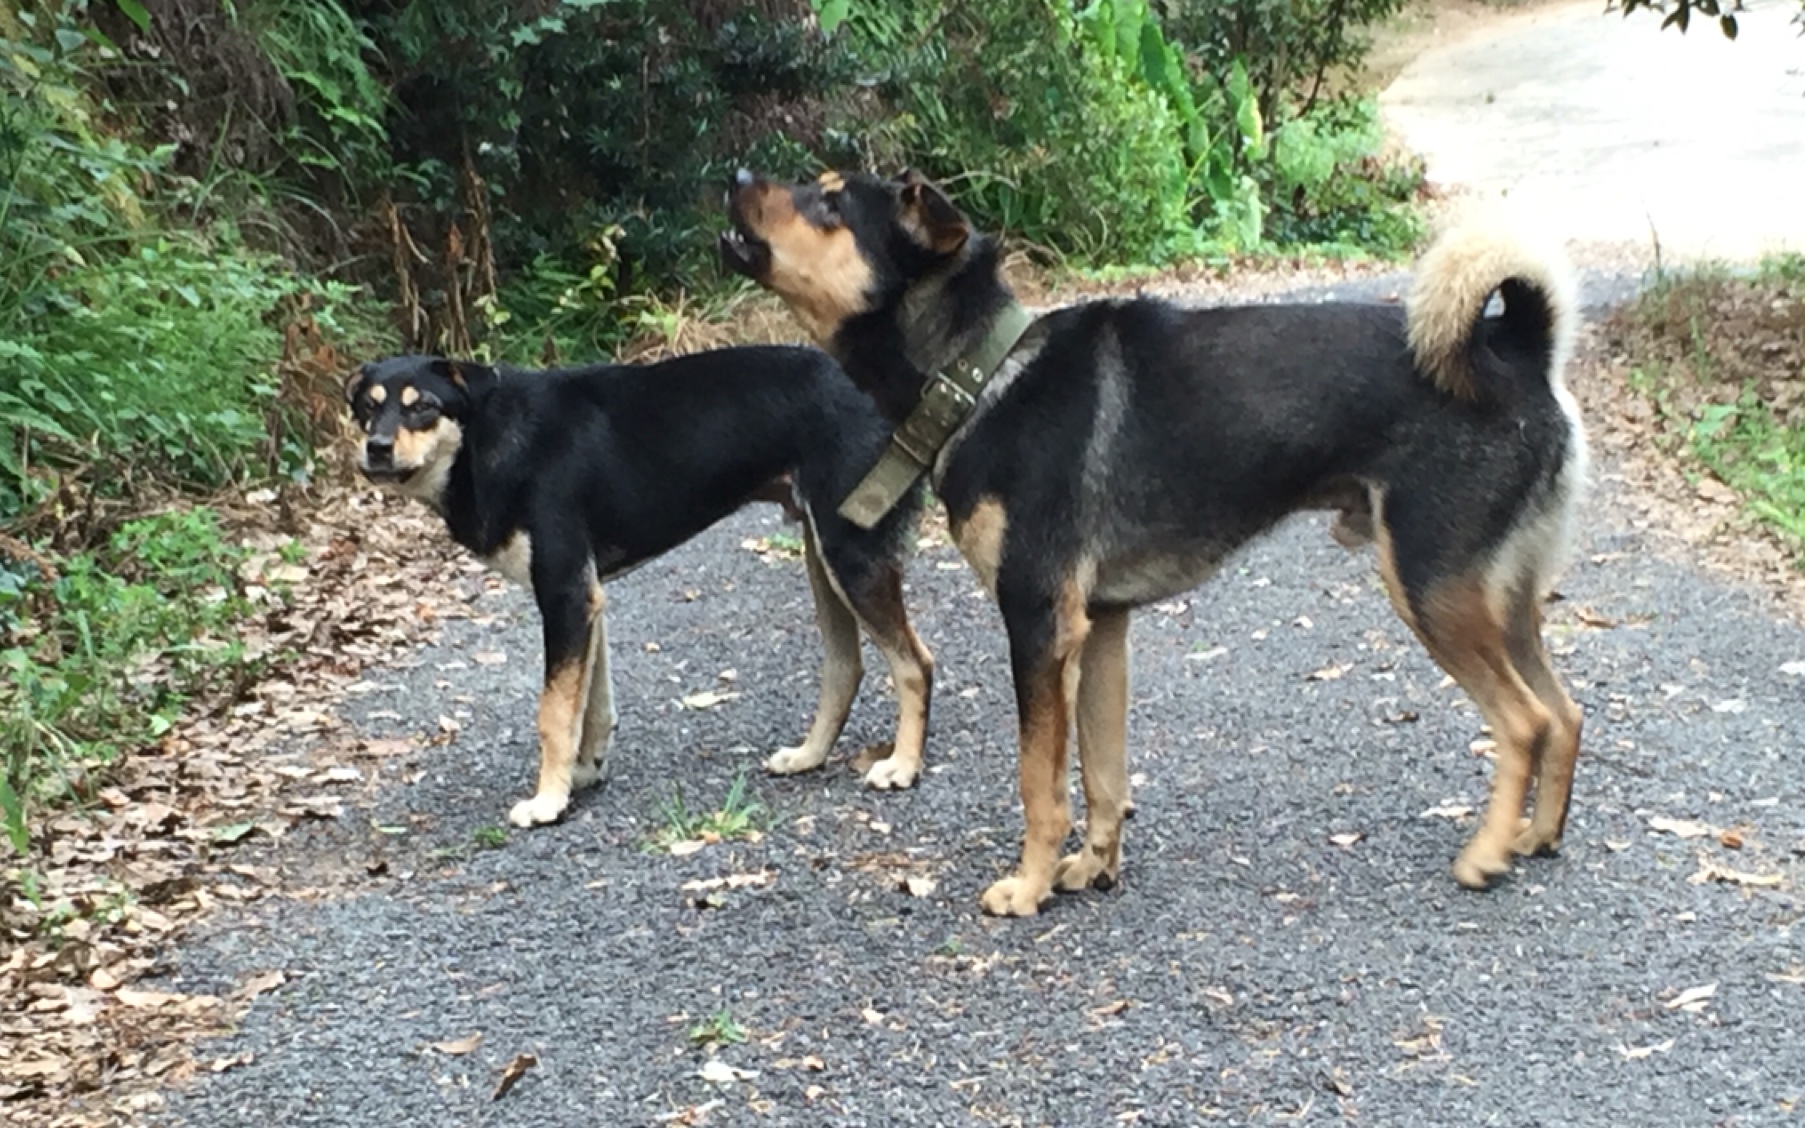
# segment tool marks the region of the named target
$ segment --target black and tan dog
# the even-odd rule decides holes
[[[891,429],[830,359],[815,349],[771,346],[723,349],[641,366],[602,366],[556,371],[523,371],[413,355],[364,365],[347,383],[346,396],[363,431],[358,462],[366,477],[427,503],[443,517],[453,539],[534,593],[544,630],[545,674],[538,715],[541,758],[536,795],[513,806],[509,821],[521,827],[555,821],[565,811],[572,790],[598,781],[615,721],[601,584],[691,538],[756,497],[768,500],[787,476],[805,518],[805,556],[825,651],[818,709],[802,746],[778,750],[766,763],[777,774],[819,768],[840,734],[862,676],[859,634],[861,624],[889,663],[901,712],[889,757],[868,765],[866,783],[879,788],[908,787],[920,772],[933,661],[909,625],[901,598],[902,562],[920,499],[913,497],[869,531],[840,518],[834,507],[882,450]]]
[[[959,549],[997,600],[1008,632],[1020,725],[1020,785],[1027,829],[1018,870],[985,890],[981,903],[994,914],[1033,915],[1052,891],[1104,887],[1117,880],[1129,794],[1125,757],[1129,611],[1200,584],[1237,548],[1297,509],[1341,509],[1335,536],[1345,544],[1377,539],[1380,571],[1396,611],[1481,708],[1499,743],[1493,791],[1482,825],[1453,866],[1461,884],[1481,888],[1510,867],[1510,855],[1553,852],[1561,841],[1583,717],[1553,672],[1540,633],[1540,604],[1559,567],[1585,472],[1584,433],[1561,376],[1576,316],[1561,259],[1484,228],[1459,229],[1442,238],[1421,263],[1408,307],[1346,303],[1187,310],[1149,299],[1094,301],[1029,319],[999,277],[998,251],[934,185],[909,172],[897,180],[829,173],[816,182],[780,185],[742,171],[729,191],[723,261],[780,296],[821,344],[906,432],[926,390],[988,368],[971,412],[930,464]],[[1069,829],[1067,734],[1074,715],[1088,819],[1081,851],[1057,857]],[[1533,819],[1520,822],[1531,779],[1537,780]]]

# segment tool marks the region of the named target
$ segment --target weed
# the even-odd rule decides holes
[[[679,785],[670,799],[660,801],[656,817],[658,827],[649,840],[649,847],[656,850],[669,850],[678,843],[689,841],[718,841],[756,838],[764,821],[764,807],[746,795],[746,774],[742,771],[736,775],[719,807],[712,810],[690,810]]]
[[[722,1008],[687,1030],[687,1036],[692,1045],[703,1047],[734,1045],[744,1043],[748,1037],[746,1029],[734,1019],[727,1008]]]
[[[475,829],[472,833],[472,841],[475,846],[486,849],[498,849],[506,845],[508,838],[507,829],[497,826],[484,826]]]

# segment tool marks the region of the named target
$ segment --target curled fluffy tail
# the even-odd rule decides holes
[[[1532,242],[1498,220],[1464,222],[1447,230],[1434,243],[1419,264],[1407,304],[1407,336],[1418,367],[1446,393],[1475,403],[1495,399],[1505,390],[1498,385],[1528,377],[1556,384],[1571,348],[1577,320],[1575,286],[1565,258],[1557,244]],[[1486,319],[1485,306],[1495,292],[1504,300],[1503,314]]]

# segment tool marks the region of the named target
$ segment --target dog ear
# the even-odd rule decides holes
[[[486,390],[498,377],[493,369],[474,361],[435,358],[432,364],[432,372],[467,394],[476,394]]]
[[[970,237],[971,228],[965,217],[940,188],[912,168],[902,171],[898,198],[904,225],[923,245],[938,255],[947,256],[956,253]]]

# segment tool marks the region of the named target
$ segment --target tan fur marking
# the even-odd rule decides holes
[[[1000,500],[987,496],[979,500],[965,519],[951,529],[954,542],[987,591],[995,595],[996,581],[1008,525],[1006,512]]]
[[[375,404],[380,404],[385,402],[387,398],[387,390],[385,386],[380,384],[376,384],[369,389],[368,395],[369,401]]]
[[[1542,759],[1556,723],[1550,711],[1531,690],[1510,659],[1503,625],[1495,613],[1492,595],[1478,577],[1464,577],[1439,586],[1423,599],[1416,631],[1432,656],[1470,695],[1493,730],[1498,749],[1492,791],[1481,826],[1454,864],[1455,879],[1469,888],[1484,888],[1492,878],[1506,872],[1534,768]]]
[[[411,384],[402,389],[400,396],[400,403],[404,406],[412,406],[420,400],[420,394],[417,388]]]
[[[398,429],[394,439],[393,461],[397,470],[414,472],[408,480],[396,487],[402,494],[435,503],[441,498],[462,439],[462,427],[451,419],[442,417],[427,430]]]
[[[830,193],[842,191],[845,185],[842,174],[834,170],[828,170],[821,173],[817,178],[817,182],[824,191]]]
[[[745,208],[747,226],[771,249],[770,269],[763,283],[782,299],[817,343],[827,344],[843,322],[866,311],[874,281],[873,270],[860,251],[853,231],[841,225],[828,229],[815,226],[797,212],[789,189],[772,187],[753,197]]]

